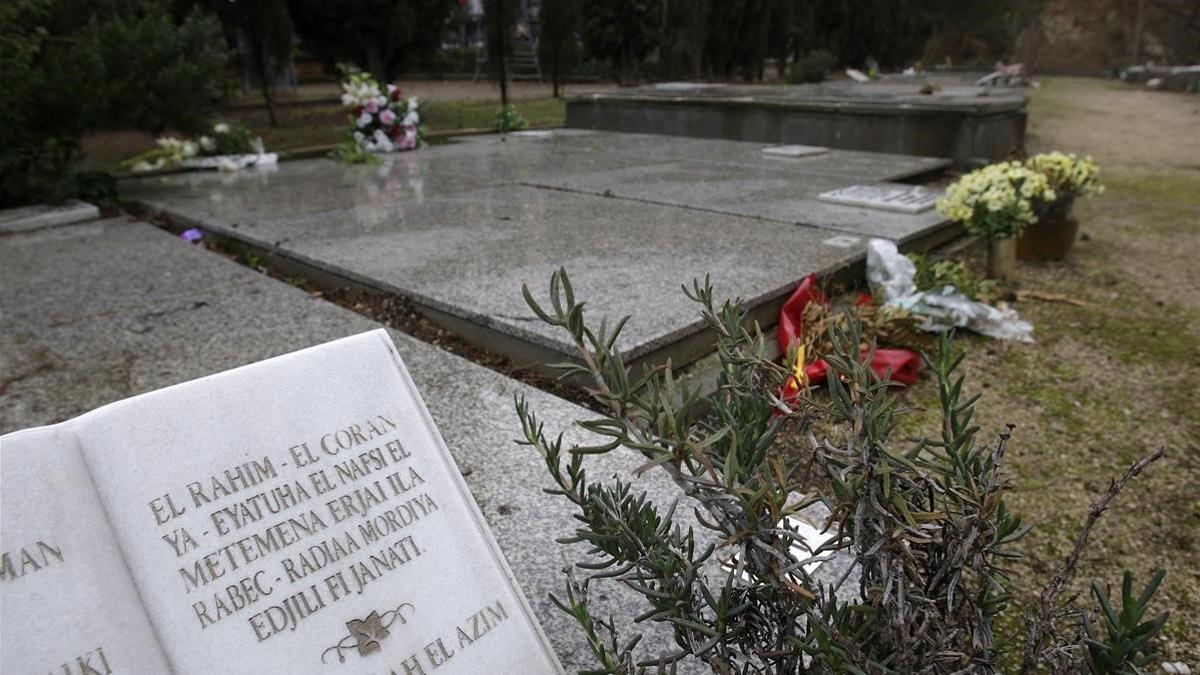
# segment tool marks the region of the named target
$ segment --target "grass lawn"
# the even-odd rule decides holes
[[[261,136],[269,151],[286,151],[338,144],[346,140],[348,123],[346,112],[337,105],[330,104],[282,106],[278,109],[279,127],[270,127],[264,108],[230,108],[221,114],[222,119],[242,121],[256,135]],[[498,100],[435,100],[426,102],[424,121],[428,131],[435,135],[470,129],[492,129],[495,123],[494,117],[499,105]],[[109,169],[121,161],[154,147],[154,135],[140,132],[104,132],[85,139],[81,166],[91,169]],[[515,106],[532,127],[561,126],[565,121],[565,105],[563,100],[547,97],[515,101]]]
[[[267,123],[265,112],[259,109],[241,110],[235,112],[257,135],[261,135],[268,148],[281,151],[313,146],[339,143],[345,141],[348,122],[346,114],[340,107],[329,105],[283,107],[280,113],[280,126],[272,128]],[[498,101],[451,101],[429,100],[424,107],[424,124],[430,133],[437,134],[468,129],[490,129],[494,127]],[[565,105],[561,99],[546,97],[515,102],[516,109],[534,127],[562,125],[565,121]]]
[[[1200,351],[1200,96],[1155,92],[1101,80],[1048,78],[1041,90],[1031,92],[1029,152],[1057,150],[1093,155],[1101,166],[1107,193],[1075,204],[1084,236],[1065,261],[1053,263],[1018,263],[1017,277],[1021,288],[1067,294],[1088,306],[1041,302],[1020,302],[1016,309],[1035,326],[1036,344],[1028,346],[963,335],[956,343],[969,351],[964,366],[969,388],[984,394],[975,418],[986,434],[998,434],[1008,421],[1017,425],[1007,454],[1015,485],[1009,506],[1036,527],[1022,545],[1025,558],[1014,567],[1016,596],[1026,608],[1065,557],[1092,501],[1139,456],[1162,445],[1168,454],[1123,492],[1097,526],[1070,589],[1085,595],[1092,579],[1119,589],[1122,570],[1132,570],[1139,590],[1159,567],[1168,573],[1152,609],[1172,611],[1162,647],[1168,658],[1200,666]],[[904,402],[922,409],[902,431],[930,433],[937,405],[936,388],[926,379],[904,395]],[[1020,616],[1012,616],[1008,631],[1016,631]]]

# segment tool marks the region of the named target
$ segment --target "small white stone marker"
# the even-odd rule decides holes
[[[913,214],[924,212],[934,207],[940,193],[920,186],[889,184],[879,185],[855,185],[822,193],[817,197],[821,201],[838,204]]]
[[[522,131],[509,132],[510,137],[511,136],[523,138],[532,138],[541,139],[553,137],[553,132],[549,130],[526,130]]]
[[[377,330],[114,403],[70,421],[0,436],[0,612],[0,668],[3,672],[270,673],[560,673],[561,668],[386,331]]]
[[[830,149],[826,147],[792,144],[768,146],[762,149],[763,154],[770,156],[797,158],[828,153]]]
[[[850,248],[861,243],[862,239],[859,237],[848,235],[838,235],[822,241],[822,243],[827,246],[838,248]]]
[[[845,74],[856,82],[862,83],[871,82],[871,77],[856,69],[846,69]]]
[[[101,213],[96,206],[79,200],[70,200],[60,205],[33,205],[0,211],[0,233],[5,234],[73,224],[99,218]]]

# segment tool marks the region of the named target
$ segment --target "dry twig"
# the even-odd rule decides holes
[[[1147,466],[1164,456],[1164,449],[1160,447],[1142,458],[1128,468],[1121,478],[1111,482],[1108,490],[1090,508],[1085,524],[1077,536],[1074,546],[1059,571],[1042,591],[1038,612],[1027,619],[1025,648],[1020,673],[1024,675],[1033,672],[1042,659],[1041,653],[1055,609],[1057,599],[1073,576],[1080,557],[1085,548],[1092,529],[1112,501],[1132,479],[1139,475]]]
[[[1058,302],[1080,307],[1092,307],[1090,303],[1059,293],[1053,293],[1034,290],[1017,290],[1016,295],[1017,301],[1033,300],[1037,300],[1049,302]]]

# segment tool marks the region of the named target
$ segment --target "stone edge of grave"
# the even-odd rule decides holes
[[[835,112],[841,114],[883,115],[887,116],[960,114],[974,117],[1012,113],[1026,110],[1029,101],[1024,95],[978,96],[979,100],[960,98],[941,100],[913,100],[916,96],[901,96],[894,100],[880,101],[832,96],[808,98],[784,98],[777,96],[693,96],[670,94],[653,94],[642,92],[569,94],[564,97],[566,105],[616,105],[621,104],[690,105],[701,107],[754,107],[787,109],[801,111]]]
[[[0,211],[0,236],[48,228],[66,226],[98,219],[101,217],[100,209],[95,205],[79,200],[69,200],[61,205],[36,205]],[[21,214],[22,211],[28,212],[28,216]]]

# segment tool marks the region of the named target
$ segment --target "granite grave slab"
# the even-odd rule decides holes
[[[892,239],[908,244],[947,229],[950,224],[935,212],[927,210],[905,213],[897,209],[882,211],[847,202],[835,204],[825,203],[818,196],[854,185],[854,181],[840,175],[815,172],[772,171],[699,160],[679,160],[644,166],[574,175],[546,176],[538,179],[539,186],[714,212]],[[880,183],[874,189],[907,194],[915,187],[908,185]]]
[[[580,289],[594,293],[593,310],[611,316],[634,315],[621,346],[629,359],[685,364],[708,349],[695,308],[679,293],[679,285],[712,272],[720,292],[745,298],[765,327],[775,323],[773,305],[805,275],[843,269],[861,258],[866,236],[884,236],[909,246],[947,229],[948,224],[930,213],[910,215],[821,203],[816,195],[851,185],[920,175],[946,166],[947,160],[838,150],[800,157],[770,156],[759,143],[561,129],[538,135],[485,135],[387,157],[380,166],[349,167],[324,159],[282,163],[276,171],[230,176],[196,174],[127,181],[124,190],[151,208],[269,254],[291,274],[319,274],[405,295],[442,325],[472,341],[525,363],[560,360],[570,346],[531,320],[516,290],[525,282],[537,289],[561,263],[578,278]]]
[[[213,230],[338,276],[396,292],[427,308],[465,323],[451,327],[497,351],[506,351],[522,362],[560,359],[574,350],[561,334],[533,319],[518,290],[526,282],[539,296],[551,273],[560,266],[568,268],[579,296],[588,299],[592,317],[633,315],[619,346],[630,360],[663,356],[674,345],[703,332],[697,306],[685,298],[680,286],[711,273],[719,293],[743,298],[755,308],[777,301],[793,289],[799,273],[836,270],[862,255],[865,244],[843,249],[821,243],[836,232],[582,194],[517,186],[461,194],[415,204],[405,202],[348,212],[329,212],[258,222],[255,227],[228,229],[213,224]],[[523,353],[504,339],[515,339],[540,351]],[[675,352],[675,363],[685,363],[698,355]]]
[[[633,156],[645,163],[679,160],[700,160],[779,172],[818,173],[849,176],[861,181],[897,181],[938,171],[950,166],[952,161],[942,158],[827,148],[825,152],[807,152],[801,157],[767,153],[763,150],[781,146],[766,143],[735,140],[574,129],[555,130],[555,146],[570,152],[599,152]]]
[[[314,212],[351,211],[380,202],[401,200],[415,204],[440,195],[479,189],[489,181],[469,176],[467,171],[455,172],[421,160],[416,153],[397,153],[380,165],[351,165],[323,159],[281,163],[275,167],[260,167],[234,172],[189,172],[141,178],[124,182],[123,189],[154,210],[167,211],[198,223],[219,222],[226,226],[245,226],[270,218],[287,218]]]
[[[73,227],[0,237],[0,329],[7,338],[0,343],[0,370],[17,375],[0,399],[0,432],[57,422],[112,401],[377,327],[369,320],[186,243],[143,223],[113,218]],[[550,603],[546,594],[560,592],[562,559],[556,539],[572,531],[569,509],[540,492],[547,483],[541,462],[512,441],[521,434],[512,406],[513,394],[526,396],[550,428],[568,430],[568,437],[583,440],[571,422],[590,415],[586,410],[393,331],[393,339],[462,473],[565,669],[595,667],[573,621]],[[594,598],[602,612],[642,612],[641,602],[618,584],[597,585]],[[627,474],[642,461],[623,451],[595,459],[594,475]],[[653,472],[641,482],[655,499],[669,500],[677,492]],[[658,626],[643,625],[648,644],[670,645]]]

